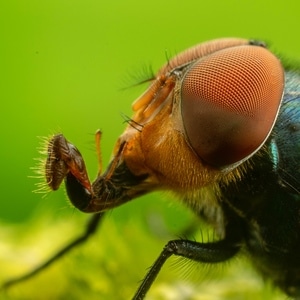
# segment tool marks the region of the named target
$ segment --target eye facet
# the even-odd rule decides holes
[[[195,61],[187,71],[182,80],[181,87],[181,111],[186,135],[189,144],[200,158],[210,165],[222,168],[232,165],[238,164],[256,152],[263,144],[271,132],[277,116],[281,101],[284,88],[284,71],[278,58],[265,48],[253,45],[242,45],[219,50]]]

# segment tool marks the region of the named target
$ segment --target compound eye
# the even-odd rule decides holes
[[[279,59],[264,47],[245,45],[220,50],[198,60],[193,64],[182,79],[181,90],[181,110],[187,141],[199,157],[208,164],[220,168],[224,168],[241,163],[252,155],[262,146],[269,135],[276,120],[284,89],[284,72]]]

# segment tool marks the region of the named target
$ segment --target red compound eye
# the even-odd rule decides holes
[[[284,87],[284,72],[280,62],[271,52],[262,47],[251,45],[242,45],[217,51],[198,60],[192,65],[183,78],[181,89],[181,106],[183,122],[189,143],[199,157],[209,164],[221,168],[239,163],[257,151],[262,145],[270,133],[275,122],[280,105]]]

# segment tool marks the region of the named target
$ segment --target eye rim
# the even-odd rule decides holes
[[[264,47],[260,47],[264,44],[260,43],[253,43],[245,45],[236,46],[217,50],[217,51],[206,56],[202,57],[189,65],[182,78],[180,87],[181,93],[180,98],[180,107],[185,136],[188,144],[198,157],[203,161],[209,165],[222,170],[228,171],[234,168],[248,159],[258,151],[264,144],[271,133],[277,118],[281,104],[283,96],[284,90],[284,70],[281,64],[279,59],[271,52]],[[277,64],[278,77],[281,84],[279,84],[278,93],[277,104],[277,108],[275,113],[268,131],[265,136],[259,144],[255,149],[245,155],[236,160],[226,160],[225,158],[223,162],[218,161],[218,162],[206,157],[206,155],[199,151],[199,146],[195,146],[195,144],[192,140],[191,135],[186,125],[188,122],[186,121],[187,117],[183,111],[184,101],[182,93],[182,86],[186,77],[191,71],[192,69],[199,61],[208,59],[211,56],[218,55],[222,51],[230,51],[233,49],[237,49],[240,47],[256,47],[262,49],[268,53],[272,58],[276,60]]]

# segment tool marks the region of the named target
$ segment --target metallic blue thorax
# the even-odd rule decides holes
[[[299,74],[287,71],[285,75],[286,76],[285,89],[283,101],[278,118],[273,131],[271,144],[273,156],[273,160],[275,169],[282,181],[281,183],[292,189],[298,196],[300,201],[300,76]]]

